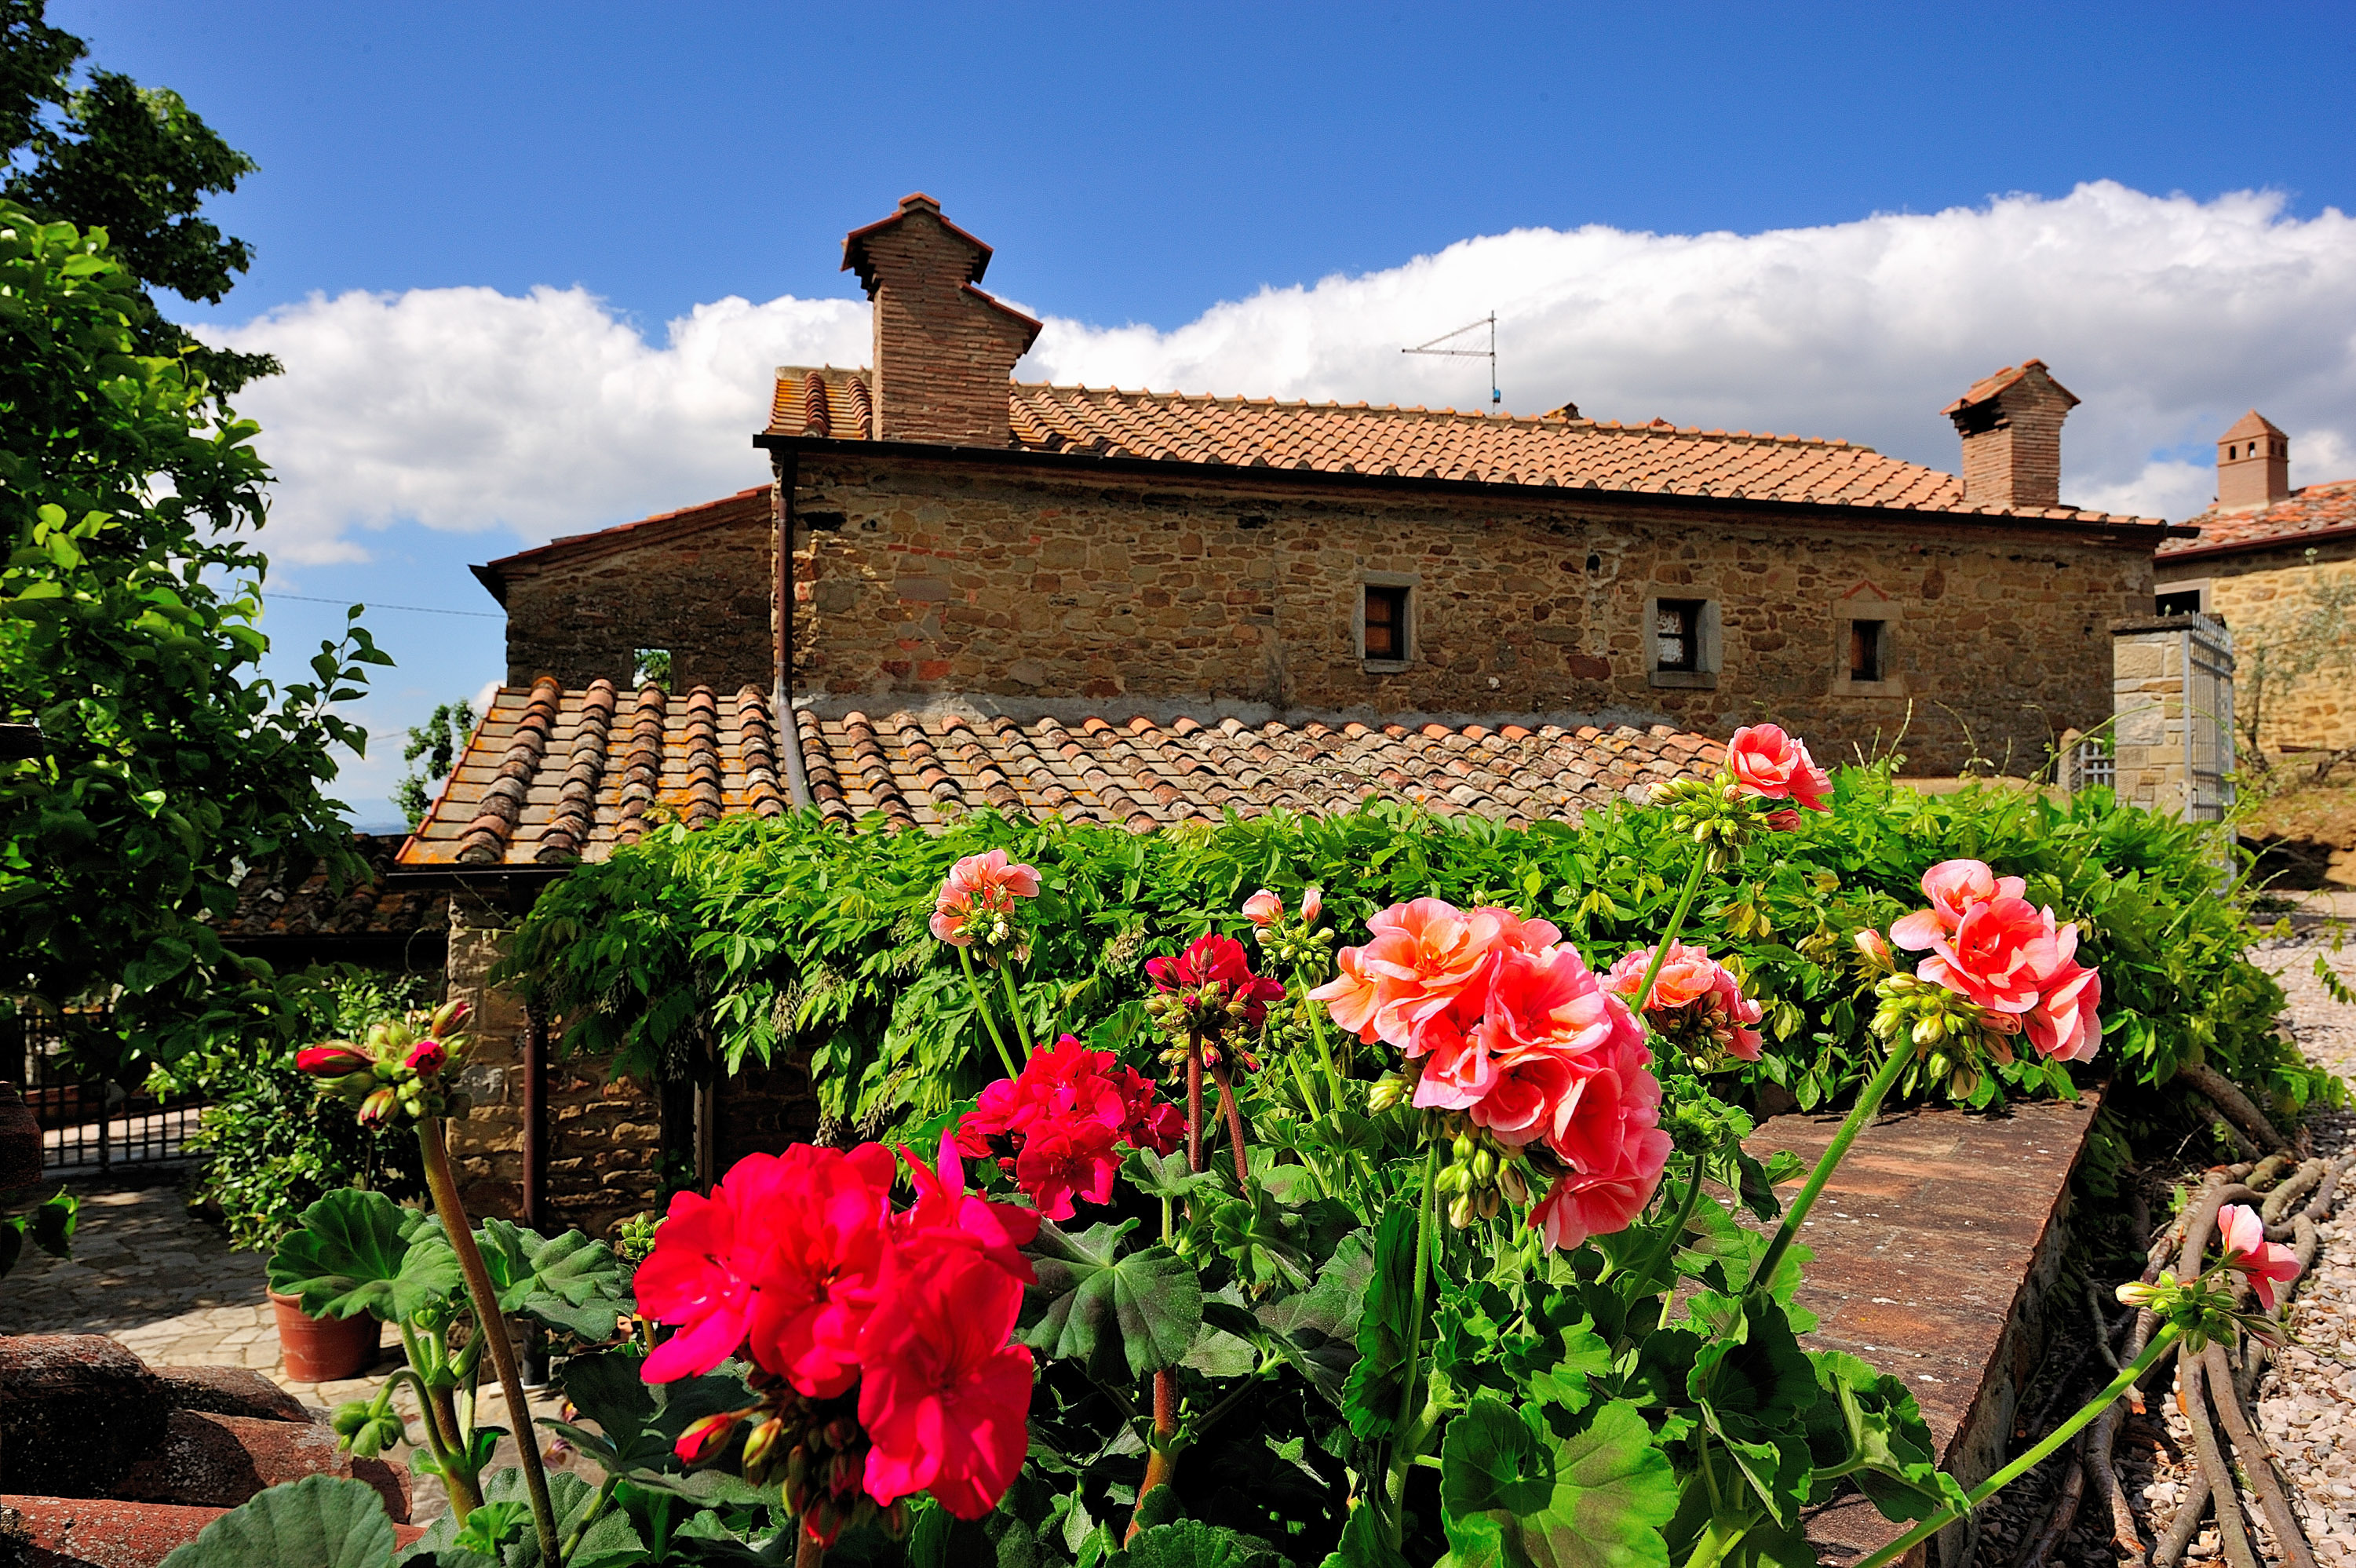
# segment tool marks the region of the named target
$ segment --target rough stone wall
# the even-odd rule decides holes
[[[766,490],[708,509],[709,522],[696,528],[661,531],[540,562],[519,563],[508,572],[508,684],[524,687],[544,673],[572,689],[603,677],[626,687],[632,682],[634,656],[639,649],[669,649],[673,656],[673,691],[705,685],[728,693],[750,683],[766,692],[773,680],[771,584],[774,576],[772,501]]]
[[[462,892],[454,901],[447,993],[475,1007],[472,1041],[460,1083],[474,1101],[470,1115],[451,1124],[450,1144],[462,1197],[473,1214],[519,1218],[521,1203],[525,1010],[513,993],[487,983],[487,974],[504,954],[512,921],[504,912]],[[605,1060],[564,1052],[552,1028],[547,1077],[546,1198],[552,1230],[575,1225],[593,1236],[607,1236],[621,1219],[654,1206],[661,1136],[657,1100],[639,1085],[612,1079]]]
[[[1721,733],[1768,718],[1802,732],[1826,763],[1904,737],[1911,772],[1957,773],[1974,753],[2014,773],[2034,769],[2062,729],[2092,727],[2111,713],[2111,619],[2149,611],[2149,554],[2076,538],[1890,518],[1862,528],[1796,523],[1697,504],[1673,512],[1569,492],[1540,499],[1324,492],[1074,479],[829,453],[798,460],[793,628],[797,694],[889,704],[895,697],[960,693],[1098,707],[1122,698],[1183,698],[1210,705],[1358,714],[1575,713]],[[1718,601],[1719,669],[1671,687],[1653,673],[1643,616],[1658,596]],[[1367,581],[1409,584],[1412,659],[1395,670],[1360,658],[1358,613]],[[1885,621],[1890,678],[1860,691],[1848,687],[1846,626],[1850,618]]]
[[[2231,751],[2211,756],[2206,748],[2219,717],[2188,698],[2188,682],[2205,692],[2187,664],[2189,619],[2144,616],[2114,626],[2114,725],[2110,732],[2115,766],[2115,790],[2120,800],[2156,811],[2196,816],[2198,789],[2187,763],[2224,772],[2232,769]]]
[[[2241,701],[2248,701],[2262,662],[2295,636],[2316,602],[2316,590],[2326,584],[2340,584],[2344,591],[2356,591],[2356,540],[2340,539],[2317,544],[2311,564],[2302,545],[2224,558],[2159,561],[2158,588],[2206,582],[2208,612],[2233,628],[2241,668]],[[2356,746],[2356,608],[2341,621],[2338,652],[2296,681],[2269,680],[2262,701],[2260,742],[2269,750]]]

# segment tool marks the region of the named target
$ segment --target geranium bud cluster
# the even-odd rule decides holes
[[[1549,1247],[1574,1248],[1590,1236],[1622,1230],[1641,1213],[1659,1183],[1671,1141],[1657,1126],[1661,1092],[1641,1028],[1622,999],[1608,992],[1556,926],[1498,907],[1463,910],[1434,897],[1384,909],[1369,920],[1370,940],[1335,955],[1340,977],[1311,993],[1340,1026],[1364,1041],[1390,1043],[1407,1061],[1406,1071],[1375,1085],[1369,1106],[1381,1111],[1406,1101],[1432,1116],[1426,1135],[1454,1138],[1458,1128],[1474,1129],[1494,1150],[1517,1149],[1532,1169],[1556,1177],[1528,1216]],[[1477,1146],[1462,1168],[1467,1218],[1483,1208],[1482,1193],[1502,1194],[1502,1161],[1484,1177]]]
[[[1653,800],[1669,811],[1672,827],[1700,845],[1710,869],[1721,870],[1733,864],[1745,845],[1761,832],[1796,831],[1803,811],[1826,811],[1831,787],[1828,775],[1815,764],[1804,744],[1772,724],[1738,728],[1729,742],[1727,762],[1714,779],[1681,779],[1656,789]]]
[[[937,897],[929,929],[937,939],[951,945],[980,951],[987,960],[1007,955],[1019,961],[1028,956],[1027,940],[1017,914],[1018,900],[1036,897],[1042,888],[1038,874],[1031,865],[1012,863],[1003,850],[992,850],[956,861]]]
[[[1330,960],[1336,937],[1332,928],[1318,925],[1323,909],[1322,891],[1314,886],[1305,888],[1298,915],[1287,910],[1280,897],[1271,890],[1260,889],[1245,901],[1240,911],[1251,924],[1253,938],[1268,961],[1280,968],[1323,970]]]
[[[1186,1062],[1190,1050],[1199,1045],[1205,1066],[1231,1065],[1222,1045],[1264,1026],[1269,1004],[1284,998],[1284,986],[1278,981],[1253,973],[1246,949],[1233,938],[1212,933],[1195,940],[1178,955],[1151,958],[1145,967],[1157,993],[1146,1002],[1146,1011],[1173,1041],[1162,1058],[1174,1066]],[[1238,1047],[1231,1053],[1247,1069],[1257,1064]]]
[[[1644,1019],[1656,1034],[1678,1045],[1689,1059],[1704,1069],[1732,1060],[1755,1063],[1761,1058],[1763,1037],[1755,1026],[1764,1017],[1762,1004],[1743,993],[1734,970],[1710,958],[1707,949],[1672,941],[1660,961],[1644,1011]],[[1623,957],[1604,977],[1604,986],[1634,1007],[1646,973],[1654,971],[1655,949],[1641,949]]]
[[[1183,1117],[1176,1107],[1158,1099],[1153,1080],[1119,1064],[1112,1053],[1092,1050],[1068,1033],[1051,1048],[1033,1052],[1016,1079],[998,1079],[986,1089],[955,1131],[956,1146],[963,1156],[995,1156],[1046,1219],[1071,1219],[1078,1199],[1099,1205],[1108,1202],[1123,1150],[1138,1148],[1166,1155],[1184,1138]]]
[[[1499,1144],[1483,1130],[1459,1120],[1460,1127],[1449,1143],[1450,1158],[1437,1175],[1436,1189],[1448,1198],[1448,1220],[1454,1229],[1465,1229],[1476,1219],[1493,1219],[1507,1205],[1519,1209],[1530,1202],[1531,1187],[1524,1167],[1523,1150]]]
[[[1951,860],[1931,867],[1921,882],[1931,907],[1894,922],[1887,943],[1875,932],[1859,932],[1856,942],[1869,972],[1881,973],[1874,1031],[1892,1046],[1941,1051],[1961,1073],[1976,1077],[1976,1054],[2009,1063],[2014,1036],[2023,1036],[2048,1059],[2087,1060],[2100,1048],[2099,974],[2075,961],[2079,928],[2025,900],[2023,878],[1998,875],[1978,860]],[[1890,948],[1929,951],[1911,975],[1899,972]]]
[[[785,1507],[798,1517],[811,1540],[830,1546],[844,1530],[873,1523],[894,1540],[905,1535],[909,1520],[905,1499],[881,1505],[864,1490],[863,1480],[871,1441],[858,1419],[855,1398],[848,1395],[820,1400],[809,1398],[766,1372],[756,1371],[749,1380],[765,1395],[761,1403],[704,1418],[691,1425],[677,1445],[681,1458],[697,1464],[720,1456],[739,1430],[745,1434],[738,1463],[745,1481],[757,1487],[778,1487]]]
[[[454,999],[434,1011],[420,1029],[402,1020],[381,1020],[371,1026],[360,1042],[330,1041],[300,1049],[296,1057],[297,1069],[321,1081],[323,1090],[357,1107],[358,1121],[364,1126],[378,1127],[430,1117],[466,1115],[467,1098],[446,1083],[447,1069],[463,1056],[467,1041],[463,1030],[471,1015],[468,1004]]]

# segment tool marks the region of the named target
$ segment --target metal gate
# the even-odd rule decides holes
[[[24,1100],[43,1132],[45,1174],[164,1162],[182,1158],[186,1138],[198,1129],[204,1100],[191,1096],[165,1101],[141,1090],[128,1090],[101,1075],[93,1075],[70,1067],[59,1019],[46,1015],[21,1011],[1,1022]],[[104,1015],[77,1015],[78,1026],[104,1027]]]
[[[2234,658],[2231,633],[2222,623],[2204,615],[2184,615],[2180,667],[2184,674],[2184,764],[2186,781],[2185,817],[2190,821],[2221,821],[2233,801],[2233,774],[2234,769],[2233,690]]]

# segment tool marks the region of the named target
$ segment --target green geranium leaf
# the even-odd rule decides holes
[[[1483,1393],[1449,1423],[1442,1446],[1441,1498],[1444,1509],[1452,1516],[1470,1516],[1495,1512],[1518,1517],[1538,1513],[1548,1505],[1552,1492],[1539,1437],[1517,1412],[1494,1395]]]
[[[1899,1378],[1882,1373],[1857,1358],[1836,1352],[1817,1352],[1810,1355],[1822,1397],[1807,1413],[1805,1432],[1813,1463],[1817,1469],[1852,1468],[1848,1477],[1887,1519],[1915,1521],[1944,1503],[1933,1441],[1912,1394]]]
[[[1307,1291],[1258,1306],[1254,1316],[1286,1359],[1322,1395],[1337,1407],[1343,1406],[1345,1380],[1359,1354],[1356,1339],[1365,1291],[1374,1271],[1374,1253],[1365,1232],[1358,1231],[1344,1238]]]
[[[1405,1558],[1389,1543],[1374,1509],[1361,1505],[1353,1510],[1346,1520],[1336,1550],[1326,1557],[1320,1568],[1409,1568]]]
[[[380,1497],[367,1482],[313,1475],[293,1484],[271,1487],[208,1525],[196,1540],[176,1549],[164,1561],[161,1568],[252,1568],[256,1564],[277,1564],[291,1568],[391,1568],[396,1537]]]
[[[456,1258],[431,1216],[398,1206],[380,1192],[341,1188],[328,1192],[304,1211],[299,1227],[282,1240],[268,1267],[269,1286],[281,1294],[298,1297],[306,1315],[347,1318],[367,1311],[380,1320],[400,1320],[461,1289],[463,1282]]]
[[[1184,1151],[1176,1149],[1164,1156],[1142,1148],[1133,1150],[1120,1165],[1121,1172],[1136,1188],[1147,1196],[1174,1202],[1185,1200],[1197,1191],[1218,1184],[1220,1177],[1214,1172],[1190,1173]]]
[[[1414,1300],[1414,1268],[1418,1232],[1416,1214],[1402,1205],[1387,1212],[1376,1230],[1373,1251],[1374,1264],[1355,1336],[1359,1355],[1344,1383],[1343,1407],[1354,1434],[1363,1440],[1387,1439],[1398,1433],[1408,1367],[1408,1340],[1417,1304]]]
[[[649,1485],[647,1473],[679,1470],[672,1445],[694,1420],[754,1402],[751,1391],[730,1362],[706,1375],[660,1385],[647,1385],[638,1374],[644,1357],[629,1348],[567,1359],[558,1376],[566,1397],[585,1422],[594,1423],[597,1430],[543,1419],[541,1423],[562,1435],[606,1470]]]
[[[1227,1529],[1192,1520],[1183,1520],[1141,1530],[1115,1561],[1122,1568],[1272,1568],[1281,1561],[1265,1541]]]
[[[1044,1314],[1024,1341],[1045,1357],[1085,1361],[1093,1375],[1108,1380],[1141,1378],[1157,1369],[1177,1365],[1192,1348],[1204,1319],[1202,1289],[1194,1265],[1160,1243],[1123,1256],[1120,1239],[1138,1223],[1134,1220],[1098,1225],[1075,1235],[1046,1220],[1029,1251],[1038,1277],[1034,1294],[1046,1302]]]
[[[573,1229],[552,1239],[498,1218],[486,1219],[476,1236],[503,1313],[519,1313],[596,1346],[614,1338],[620,1316],[633,1308],[626,1272],[609,1246]]]
[[[1676,1477],[1635,1406],[1622,1402],[1604,1403],[1573,1437],[1559,1438],[1493,1397],[1483,1394],[1451,1426],[1442,1454],[1442,1502],[1449,1519],[1450,1568],[1501,1563],[1512,1568],[1665,1568],[1670,1559],[1662,1529],[1676,1512],[1679,1494]],[[1461,1439],[1457,1426],[1472,1427]]]

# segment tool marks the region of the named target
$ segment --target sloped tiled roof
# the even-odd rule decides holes
[[[1666,727],[1300,723],[1004,716],[977,705],[886,715],[795,714],[813,801],[825,817],[846,823],[877,811],[895,825],[934,827],[962,811],[983,809],[1103,822],[1138,831],[1282,807],[1305,812],[1337,811],[1379,797],[1412,801],[1440,814],[1477,813],[1513,825],[1578,815],[1684,774],[1713,771],[1724,756],[1719,743]],[[602,858],[667,817],[697,828],[735,815],[777,816],[787,809],[767,695],[748,687],[723,702],[704,687],[673,697],[653,687],[625,694],[605,682],[573,692],[545,680],[530,690],[503,689],[478,726],[441,799],[400,853],[402,868],[556,865]]]
[[[1009,417],[1014,444],[1022,449],[1244,467],[1459,480],[1504,485],[1646,492],[1989,514],[2114,524],[2155,521],[2067,508],[1965,507],[1960,478],[1840,440],[1565,417],[1562,411],[1537,416],[1012,383]],[[768,435],[871,440],[874,424],[864,371],[785,366],[777,371]]]
[[[355,834],[355,845],[369,865],[369,876],[337,893],[332,887],[324,862],[311,861],[299,866],[282,858],[249,869],[239,884],[236,909],[220,927],[222,937],[233,945],[258,941],[403,938],[418,933],[443,935],[449,925],[446,893],[391,887],[383,880],[403,841],[398,834]]]
[[[488,706],[437,801],[400,853],[401,866],[565,865],[579,859],[602,859],[616,843],[631,843],[664,816],[698,828],[734,814],[776,815],[785,811],[768,697],[748,686],[724,702],[704,686],[673,696],[652,685],[624,694],[606,680],[570,692],[545,676],[530,689],[502,688]]]
[[[2221,511],[2214,506],[2186,521],[2202,532],[2197,539],[2172,539],[2160,545],[2158,553],[2163,560],[2275,547],[2356,533],[2356,478],[2304,487],[2292,491],[2286,499],[2267,506]]]
[[[873,717],[855,711],[830,720],[803,708],[796,713],[813,800],[826,817],[847,821],[879,811],[897,825],[930,826],[965,810],[984,809],[1101,822],[1142,832],[1187,821],[1218,821],[1229,808],[1251,816],[1278,807],[1308,814],[1344,811],[1378,798],[1406,800],[1441,815],[1475,813],[1519,827],[1542,819],[1571,818],[1621,798],[1644,799],[1658,782],[1715,769],[1724,754],[1719,743],[1663,725],[1649,728],[1308,723],[1087,718],[1073,722],[935,711]]]
[[[1962,395],[1941,411],[1943,414],[1950,415],[1994,399],[2009,388],[2038,374],[2072,406],[2082,401],[2051,378],[2049,371],[2041,360],[2030,359],[2017,366],[2008,366],[1975,382]]]

